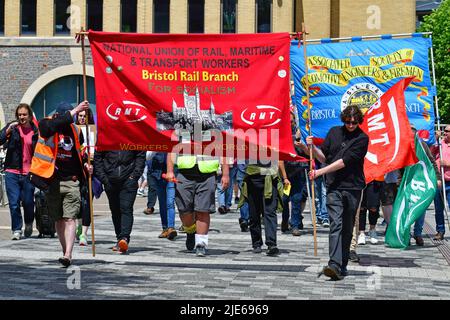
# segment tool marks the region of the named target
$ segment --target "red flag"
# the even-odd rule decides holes
[[[280,158],[286,160],[298,160],[293,145],[290,124],[289,99],[289,55],[290,39],[288,33],[199,35],[109,33],[89,31],[89,36],[95,71],[96,104],[98,123],[97,150],[149,150],[170,152],[183,143],[194,147],[194,153],[209,154],[214,147],[213,155],[227,155],[251,158],[260,151],[279,151]],[[200,127],[200,134],[195,138],[194,126]]]
[[[364,164],[364,172],[367,183],[383,175],[388,172],[414,164],[418,161],[415,153],[414,144],[414,138],[406,112],[404,91],[412,80],[414,78],[407,78],[399,81],[386,92],[382,96],[366,113],[361,128],[369,137],[369,145]]]

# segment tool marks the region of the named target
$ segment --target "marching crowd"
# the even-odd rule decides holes
[[[341,280],[347,273],[348,261],[359,261],[355,246],[379,242],[376,227],[381,210],[385,225],[389,224],[398,185],[401,179],[401,170],[390,172],[366,185],[363,170],[363,164],[369,141],[368,136],[358,127],[363,121],[363,114],[357,106],[348,106],[341,114],[342,125],[331,128],[321,146],[315,146],[312,137],[306,137],[303,142],[293,114],[290,118],[295,151],[301,156],[308,157],[310,147],[316,162],[314,170],[309,170],[309,163],[289,161],[255,161],[208,157],[200,155],[178,155],[170,153],[138,151],[95,151],[92,159],[88,159],[86,144],[79,126],[95,123],[88,102],[84,101],[74,108],[68,102],[58,105],[54,114],[37,122],[33,118],[30,106],[21,103],[16,109],[15,120],[7,124],[0,132],[0,143],[6,151],[4,166],[6,187],[11,217],[12,240],[19,240],[23,236],[32,236],[35,208],[34,201],[35,187],[44,192],[49,212],[53,219],[63,254],[58,261],[65,267],[71,265],[73,248],[77,237],[81,246],[88,245],[87,233],[91,215],[87,177],[92,174],[93,196],[98,197],[103,189],[107,195],[116,237],[113,251],[123,254],[127,252],[130,244],[133,225],[133,208],[137,194],[143,196],[146,184],[148,188],[148,201],[144,214],[155,214],[155,204],[158,199],[162,231],[159,237],[174,240],[180,230],[186,233],[186,248],[200,256],[207,255],[210,214],[216,212],[216,192],[219,214],[230,212],[234,194],[239,194],[239,226],[242,232],[249,232],[254,254],[261,253],[265,243],[267,255],[276,256],[280,253],[277,244],[277,212],[282,212],[281,232],[299,236],[303,227],[302,212],[311,193],[311,183],[315,186],[316,223],[329,229],[329,260],[322,273],[334,280]],[[434,164],[440,190],[450,188],[450,125],[443,131],[441,160],[438,144],[429,148],[423,143],[429,157]],[[437,191],[435,199],[437,240],[444,240],[444,203],[442,193]],[[414,225],[414,237],[417,246],[423,246],[422,232],[425,213]],[[178,230],[174,224],[177,211],[183,226]],[[366,237],[366,222],[368,216],[369,228]],[[441,179],[441,165],[445,174]],[[22,219],[21,206],[24,212]]]

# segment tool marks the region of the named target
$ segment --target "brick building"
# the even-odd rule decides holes
[[[87,29],[121,32],[157,33],[242,33],[299,31],[304,20],[311,38],[319,38],[415,32],[416,0],[206,0],[0,0],[0,104],[0,126],[4,127],[5,121],[12,120],[15,108],[19,102],[30,103],[39,119],[53,110],[56,103],[63,100],[75,104],[83,98],[81,55],[80,45],[75,42],[74,35],[82,26]],[[89,48],[87,48],[88,99],[95,108],[94,77]]]

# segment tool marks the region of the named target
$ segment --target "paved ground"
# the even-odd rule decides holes
[[[160,231],[159,215],[146,216],[141,212],[145,205],[145,199],[139,197],[135,205],[135,221],[129,255],[114,254],[110,249],[114,241],[113,228],[105,198],[95,201],[96,218],[95,222],[96,256],[92,258],[91,247],[76,247],[74,251],[74,266],[67,269],[62,269],[56,261],[60,255],[59,242],[55,239],[38,239],[35,232],[31,238],[14,242],[10,240],[8,208],[0,208],[0,226],[2,241],[0,245],[0,299],[185,299],[189,300],[218,299],[224,300],[245,299],[283,300],[298,299],[450,299],[450,267],[445,257],[450,252],[447,240],[438,243],[425,236],[425,247],[412,246],[407,250],[387,249],[382,241],[377,245],[365,245],[358,249],[361,259],[360,264],[349,264],[349,276],[339,282],[333,282],[324,277],[317,278],[318,272],[327,261],[328,231],[324,228],[318,228],[318,256],[314,256],[313,234],[308,212],[305,219],[305,229],[300,237],[278,233],[278,244],[282,254],[278,257],[269,257],[264,254],[252,254],[249,233],[241,233],[237,223],[238,213],[212,215],[209,256],[200,258],[185,250],[185,234],[180,234],[175,241],[157,238]],[[426,232],[433,234],[434,216],[430,209],[427,219]]]

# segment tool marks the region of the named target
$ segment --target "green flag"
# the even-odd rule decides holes
[[[434,199],[437,188],[437,180],[433,165],[429,159],[416,133],[415,140],[415,150],[419,162],[414,165],[406,167],[403,176],[393,207],[393,211],[385,238],[385,243],[391,247],[404,249],[409,246],[410,234],[410,227],[417,219],[423,215],[428,207]]]

